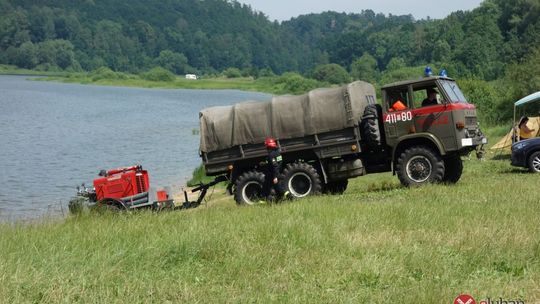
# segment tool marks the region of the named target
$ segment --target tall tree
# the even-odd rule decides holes
[[[163,50],[165,51],[161,51],[159,56],[156,60],[156,62],[159,66],[164,68],[178,75],[183,74],[189,69],[188,60],[185,55],[168,50]]]
[[[378,71],[377,62],[375,58],[368,53],[364,53],[361,57],[354,61],[351,66],[351,76],[355,79],[362,80],[370,82],[375,82],[378,77]]]
[[[313,78],[314,78],[320,81],[327,82],[333,84],[340,84],[345,83],[350,81],[350,76],[344,68],[339,65],[335,64],[328,64],[322,65],[316,67],[313,72]]]

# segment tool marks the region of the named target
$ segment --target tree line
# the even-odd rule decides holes
[[[220,0],[45,0],[36,2],[31,0],[0,0],[0,63],[31,69],[42,70],[93,71],[104,66],[116,72],[142,73],[158,66],[179,75],[187,73],[240,75],[257,77],[292,72],[331,83],[339,83],[354,79],[361,79],[379,83],[401,78],[418,70],[412,68],[428,64],[448,70],[450,76],[484,81],[491,91],[489,95],[499,96],[495,82],[503,80],[512,82],[513,88],[502,93],[518,95],[525,91],[524,87],[539,87],[534,75],[526,66],[533,66],[538,60],[538,46],[540,42],[540,0],[486,0],[477,8],[471,11],[457,11],[440,20],[416,20],[410,15],[399,16],[379,14],[369,10],[349,14],[333,12],[304,15],[280,23],[270,21],[264,14],[236,1]],[[516,83],[519,77],[528,84]]]

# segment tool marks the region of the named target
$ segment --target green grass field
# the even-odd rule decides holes
[[[210,202],[197,209],[179,212],[90,215],[64,220],[46,220],[36,223],[3,224],[0,228],[0,303],[235,303],[251,302],[346,303],[451,303],[460,293],[469,293],[477,299],[494,298],[522,299],[530,303],[540,300],[540,175],[532,175],[511,167],[508,160],[465,160],[465,172],[457,185],[437,185],[408,189],[400,186],[396,177],[389,174],[370,175],[353,180],[344,195],[323,196],[273,205],[239,207],[217,187]]]

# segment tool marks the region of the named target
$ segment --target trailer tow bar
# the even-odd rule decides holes
[[[191,193],[200,192],[198,197],[196,201],[189,201],[188,194],[186,190],[184,190],[184,202],[180,205],[174,208],[176,210],[181,209],[185,209],[196,208],[200,206],[206,195],[209,188],[221,182],[229,180],[224,174],[215,178],[212,182],[205,184],[201,182],[199,185],[191,190]]]

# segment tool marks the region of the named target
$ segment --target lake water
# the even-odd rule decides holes
[[[180,192],[181,188],[190,177],[193,169],[201,163],[198,153],[199,138],[198,131],[198,114],[201,109],[212,106],[232,104],[243,100],[266,100],[270,98],[268,94],[244,92],[233,90],[189,90],[145,89],[54,83],[28,80],[23,76],[0,76],[0,221],[55,215],[66,213],[67,202],[76,192],[76,186],[83,182],[90,184],[100,170],[140,164],[149,171],[152,187],[172,186],[174,192]]]

